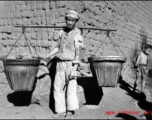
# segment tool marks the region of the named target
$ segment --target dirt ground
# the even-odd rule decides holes
[[[147,101],[151,101],[150,94],[149,96],[148,90],[146,90],[147,92],[145,100],[144,97],[137,93],[135,94],[132,93],[132,88],[133,84],[132,83],[128,83],[123,80],[121,80],[118,85],[118,86],[114,88],[108,87],[104,87],[102,88],[98,87],[97,89],[92,85],[94,87],[88,86],[88,89],[84,89],[85,96],[87,105],[82,105],[79,110],[75,111],[74,119],[115,119],[113,118],[120,119],[135,119],[133,120],[140,119],[145,119],[152,118],[150,114],[152,113],[144,114],[145,111],[150,111],[152,107],[152,103]],[[26,99],[24,93],[20,95],[16,93],[10,89],[9,85],[3,84],[4,85],[0,85],[0,118],[3,119],[49,119],[53,118],[54,113],[53,112],[50,108],[48,102],[43,100],[42,104],[31,104],[27,102],[23,102],[23,98],[24,100]],[[113,113],[106,114],[107,111],[111,111],[115,113],[111,114]],[[123,114],[122,112],[127,110],[128,114]],[[94,106],[92,105],[99,105],[95,107],[97,108],[90,108]],[[22,98],[22,102],[20,101]]]

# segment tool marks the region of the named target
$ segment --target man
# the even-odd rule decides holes
[[[55,117],[61,117],[59,116],[68,117],[72,117],[72,114],[73,116],[75,110],[79,109],[77,94],[76,93],[77,83],[76,78],[77,80],[77,68],[81,58],[80,57],[81,49],[84,47],[83,42],[83,37],[81,36],[81,32],[76,26],[76,24],[80,18],[79,14],[75,11],[73,10],[69,10],[65,15],[65,19],[67,27],[64,29],[60,31],[60,38],[58,41],[58,43],[54,50],[48,55],[44,58],[46,59],[56,57],[58,58],[57,63],[56,70],[57,70],[55,79],[54,84],[54,89],[55,109],[56,113]]]

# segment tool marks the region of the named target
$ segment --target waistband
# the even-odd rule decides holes
[[[148,66],[145,64],[139,64],[139,66]]]

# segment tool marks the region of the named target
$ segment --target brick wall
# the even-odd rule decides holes
[[[81,14],[81,18],[77,26],[104,28],[102,29],[116,29],[117,31],[110,34],[111,39],[115,42],[128,58],[123,72],[124,74],[124,78],[127,79],[132,78],[132,75],[130,71],[130,59],[132,51],[136,47],[136,43],[140,43],[141,39],[140,32],[141,34],[141,28],[145,30],[148,38],[147,39],[151,45],[152,32],[151,34],[152,26],[152,7],[151,9],[152,1],[42,1],[1,1],[0,4],[0,50],[0,55],[6,55],[21,33],[21,28],[16,28],[13,26],[18,25],[65,25],[64,20],[64,15],[67,9],[75,9]],[[53,36],[57,30],[48,28],[28,28],[26,30],[26,34],[29,39],[39,55],[43,57],[51,51],[54,47],[56,43]],[[101,43],[105,38],[105,32],[101,31],[83,30],[84,41],[86,48],[86,56],[93,55],[99,46],[100,47],[96,54],[97,55],[117,55],[108,37],[105,42],[100,46]],[[24,54],[29,53],[28,49],[25,43],[24,37],[23,36],[13,50],[11,54]],[[117,47],[116,48],[120,55],[123,55]]]

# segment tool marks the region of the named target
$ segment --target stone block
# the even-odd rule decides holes
[[[50,16],[49,19],[46,19],[50,21],[47,21],[47,24],[52,25],[54,25],[56,22],[55,16]]]
[[[14,18],[19,19],[21,18],[21,12],[19,11],[14,14]]]
[[[36,10],[37,6],[37,1],[32,1],[31,5],[31,9],[32,11]]]
[[[16,25],[22,25],[22,20],[20,19],[16,19]]]
[[[41,25],[41,17],[37,17],[35,22],[37,26],[38,25]]]
[[[10,46],[14,43],[12,42],[14,41],[6,39],[5,41],[1,41],[1,45],[4,46]]]
[[[10,17],[10,13],[12,12],[7,12],[5,13],[6,19],[9,19]]]
[[[30,11],[23,11],[22,13],[22,17],[24,17],[28,18],[32,17],[32,12]]]
[[[45,10],[49,10],[49,1],[44,1],[42,4],[42,9]]]
[[[46,17],[49,17],[51,15],[51,11],[49,10],[45,10]]]
[[[15,40],[16,39],[15,34],[16,33],[12,33],[11,36],[11,40]]]
[[[49,40],[43,40],[41,43],[41,47],[43,47],[47,48],[49,46],[48,41]]]
[[[25,10],[26,9],[26,5],[25,4],[21,4],[23,5],[20,5],[20,10],[21,12]]]
[[[59,21],[61,23],[65,23],[65,18],[64,17],[60,17],[56,20],[59,24]]]
[[[3,26],[3,19],[0,19],[0,26]]]
[[[50,1],[49,5],[50,9],[54,9],[55,7],[56,1]]]
[[[42,32],[42,39],[43,41],[48,40],[48,36],[47,32]]]
[[[42,2],[41,1],[37,1],[37,10],[42,10]]]
[[[12,26],[3,26],[2,31],[3,32],[10,34],[12,33]]]
[[[32,32],[31,37],[32,40],[36,40],[36,33]]]
[[[41,36],[41,32],[37,32],[37,40],[42,40]]]
[[[68,1],[66,5],[67,9],[72,9],[76,10],[77,9],[74,3],[74,1],[69,1],[69,3]]]
[[[37,40],[36,43],[36,45],[39,47],[37,48],[38,50],[41,45],[41,40]]]
[[[2,40],[7,40],[7,34],[6,33],[2,33]]]
[[[28,19],[27,20],[26,25],[31,25],[31,20],[33,19],[30,18]]]
[[[31,3],[30,3],[26,5],[25,10],[26,11],[31,11]],[[30,0],[30,2],[31,2],[31,1]]]
[[[7,19],[3,19],[3,26],[7,26]]]
[[[9,19],[11,18],[7,19],[7,23],[9,27],[11,24],[11,19]]]
[[[46,21],[45,17],[41,17],[41,25],[46,25]]]
[[[21,9],[19,4],[16,4],[15,6],[15,10],[16,12],[20,12]]]
[[[33,17],[41,17],[43,13],[42,14],[42,10],[34,10],[33,13]]]
[[[69,2],[65,1],[56,1],[58,9],[59,8],[64,8],[67,4]],[[73,2],[74,2],[74,1],[73,0]]]

